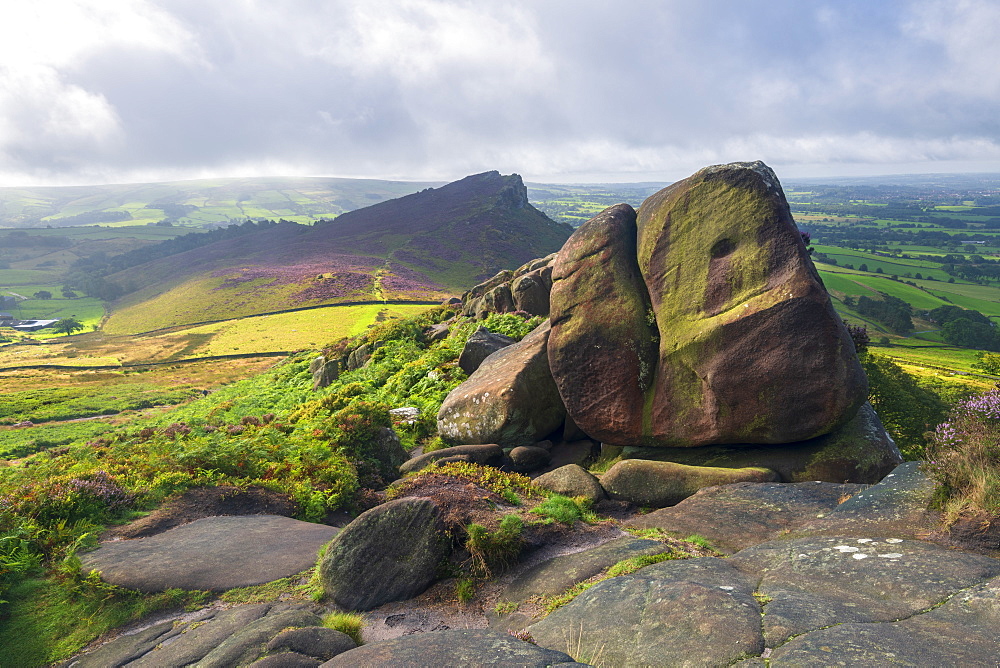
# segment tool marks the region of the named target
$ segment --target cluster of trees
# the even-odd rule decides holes
[[[928,312],[928,318],[941,326],[942,336],[947,343],[962,347],[991,351],[1000,351],[1000,335],[993,323],[988,317],[977,311],[970,309],[965,309],[952,305],[944,305]]]
[[[844,303],[853,308],[859,313],[864,316],[880,322],[899,334],[906,334],[913,330],[912,311],[910,304],[901,299],[885,293],[880,293],[881,299],[876,300],[866,296],[859,296],[856,302],[849,296],[845,298]]]
[[[19,247],[66,248],[73,245],[73,241],[65,236],[34,235],[22,230],[15,230],[8,233],[3,237],[0,237],[0,247],[8,248]]]

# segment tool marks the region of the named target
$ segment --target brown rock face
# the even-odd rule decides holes
[[[765,164],[757,162],[709,167],[645,200],[638,214],[638,263],[646,283],[660,333],[660,357],[650,409],[648,440],[650,444],[684,446],[735,443],[781,443],[805,440],[830,432],[853,417],[867,394],[867,384],[850,338],[835,311],[800,238],[777,178]]]
[[[650,326],[651,313],[645,287],[635,257],[636,235],[636,213],[628,204],[619,204],[606,210],[580,227],[557,254],[553,271],[550,319],[552,326],[548,349],[549,365],[568,412],[578,427],[591,437],[607,442],[632,444],[644,441],[645,431],[643,409],[657,363],[656,330]]]

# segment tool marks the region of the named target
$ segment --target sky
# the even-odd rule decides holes
[[[782,178],[952,172],[1000,172],[1000,2],[993,0],[171,0],[36,0],[0,3],[0,186],[120,183],[234,176],[325,176],[447,181],[491,169],[549,183],[675,181],[706,165],[756,159],[767,161]]]

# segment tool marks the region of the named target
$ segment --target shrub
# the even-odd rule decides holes
[[[946,414],[946,406],[934,393],[922,387],[890,359],[868,352],[860,357],[869,382],[869,400],[906,460],[924,459],[924,433],[943,420]]]
[[[497,530],[491,531],[476,522],[466,526],[467,538],[465,546],[469,553],[469,570],[474,576],[488,578],[512,565],[519,555],[523,544],[522,538],[523,522],[517,515],[506,515],[501,521]]]
[[[963,514],[996,513],[1000,510],[1000,388],[958,403],[950,413],[948,421],[941,423],[931,436],[928,451],[929,462],[924,468],[937,484],[934,500],[935,506],[945,511],[948,520],[954,520]]]

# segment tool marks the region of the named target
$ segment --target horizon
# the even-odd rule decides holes
[[[43,4],[7,3],[0,10],[0,184],[6,187],[148,183],[209,178],[324,175],[402,181],[446,181],[491,169],[521,174],[527,181],[564,184],[674,182],[707,165],[761,159],[785,180],[916,174],[1000,173],[1000,80],[999,5],[983,0],[866,3],[861,0],[751,3],[638,2],[612,7],[602,2],[512,0],[501,7],[448,0],[412,0],[262,3],[192,3],[181,0],[49,0]]]

